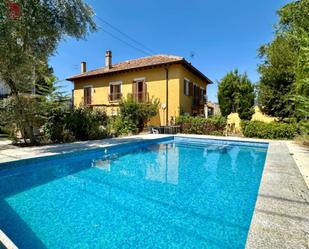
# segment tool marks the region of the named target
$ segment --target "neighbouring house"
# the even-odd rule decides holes
[[[221,115],[221,113],[220,108],[218,103],[214,103],[209,101],[207,101],[208,115],[208,117],[219,115]]]
[[[206,103],[207,85],[213,82],[190,63],[182,57],[167,55],[157,55],[125,61],[116,64],[112,64],[112,51],[106,51],[105,58],[105,67],[100,68],[88,71],[86,69],[86,62],[81,62],[81,73],[77,75],[69,77],[67,80],[74,82],[73,98],[74,106],[87,105],[96,108],[102,107],[106,109],[108,115],[117,115],[120,100],[130,95],[137,101],[142,102],[146,102],[152,97],[160,99],[160,107],[157,115],[149,122],[153,125],[164,125],[169,124],[171,120],[175,120],[175,117],[181,114],[191,114],[189,115],[203,114],[207,108],[205,108]]]
[[[6,98],[10,93],[10,89],[9,86],[0,79],[0,99]]]

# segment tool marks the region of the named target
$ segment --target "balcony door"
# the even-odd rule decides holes
[[[147,87],[146,83],[144,79],[140,80],[135,80],[133,83],[133,95],[134,99],[138,102],[144,102],[146,101],[147,91]]]
[[[92,88],[90,85],[89,87],[85,87],[84,90],[84,105],[91,105],[92,103]]]

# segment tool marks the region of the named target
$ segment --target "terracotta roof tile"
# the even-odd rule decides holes
[[[192,69],[207,81],[210,83],[212,82],[204,75],[194,67],[182,57],[178,56],[166,55],[156,55],[152,56],[135,59],[129,60],[115,64],[113,64],[111,68],[104,67],[93,70],[88,71],[84,73],[78,74],[67,78],[67,80],[73,81],[76,79],[100,75],[123,71],[134,69],[160,65],[175,63],[183,63],[190,67]]]

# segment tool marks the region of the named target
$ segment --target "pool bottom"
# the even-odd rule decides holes
[[[15,169],[17,174],[1,176],[0,182],[3,183],[5,177],[22,184],[5,189],[0,205],[7,219],[0,215],[0,223],[12,236],[20,248],[205,248],[244,248],[245,242],[253,211],[267,149],[230,145],[222,149],[222,145],[200,145],[169,143],[162,144],[154,144],[126,153],[102,153],[86,156],[80,161],[78,157],[62,160],[41,162],[30,170],[18,174],[19,168]]]

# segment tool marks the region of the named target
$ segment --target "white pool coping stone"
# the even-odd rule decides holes
[[[305,182],[291,155],[287,145],[288,141],[281,141],[241,138],[235,137],[226,137],[184,134],[179,134],[174,136],[208,139],[213,139],[246,142],[267,142],[269,145],[265,164],[256,204],[251,223],[246,245],[246,249],[268,248],[293,249],[308,249],[309,245],[309,192]],[[135,142],[167,137],[173,135],[159,135],[147,134],[127,137],[90,141],[53,145],[22,148],[13,148],[0,150],[0,163],[45,156],[61,154],[82,150],[98,148],[103,148],[109,146],[126,143]]]
[[[7,249],[18,249],[18,247],[8,238],[4,232],[0,229],[0,246],[2,246]]]

